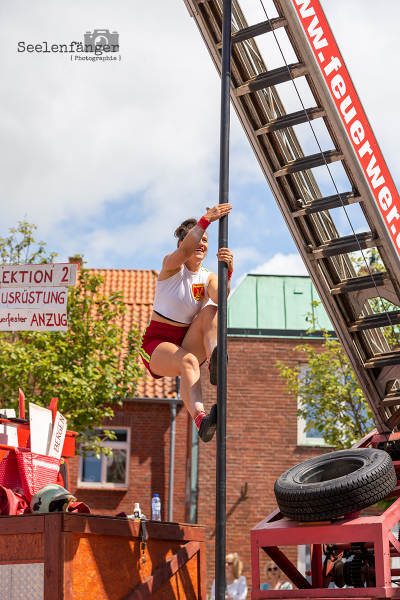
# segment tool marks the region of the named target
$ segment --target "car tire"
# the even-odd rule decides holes
[[[280,476],[275,483],[274,489],[277,502],[283,515],[293,520],[304,522],[329,520],[359,511],[381,500],[393,490],[397,482],[397,478],[391,458],[385,451],[369,448],[344,450],[325,454],[308,460],[293,467]]]

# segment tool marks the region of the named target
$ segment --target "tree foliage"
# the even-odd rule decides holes
[[[34,231],[38,227],[25,221],[19,221],[17,228],[10,228],[8,237],[4,238],[0,237],[0,256],[1,264],[36,264],[53,263],[58,254],[53,252],[46,256],[46,243],[42,241],[36,243],[33,236]]]
[[[381,272],[386,270],[380,258],[379,252],[375,247],[364,251],[362,256],[353,256],[352,260],[357,270],[359,276],[369,274],[369,272]],[[393,325],[380,328],[391,350],[397,348],[400,346],[400,325],[396,324],[397,319],[393,319]],[[388,312],[391,311],[398,310],[399,307],[382,297],[378,297],[369,299],[369,303],[374,313]],[[367,268],[365,262],[367,261],[369,263]]]
[[[316,428],[327,445],[342,448],[350,447],[369,432],[374,426],[373,416],[360,388],[347,358],[339,342],[330,338],[327,332],[320,328],[324,337],[321,351],[306,343],[300,344],[293,351],[304,354],[309,365],[307,377],[301,377],[300,367],[292,369],[280,360],[277,364],[282,376],[286,381],[287,391],[295,394],[299,400],[298,415],[305,419],[307,432]],[[353,255],[352,260],[359,276],[384,270],[378,251],[374,248],[364,251],[362,256]],[[400,325],[381,328],[390,348],[399,347]],[[394,310],[396,307],[384,298],[372,298],[368,302],[375,313]],[[309,334],[317,329],[318,323],[311,313],[307,313],[307,320],[310,324]],[[321,303],[313,302],[314,307]]]
[[[300,366],[291,368],[280,360],[276,365],[279,369],[282,377],[286,380],[287,391],[295,394],[299,402],[298,414],[306,421],[306,432],[316,428],[326,444],[341,449],[351,447],[354,443],[366,435],[374,426],[372,413],[364,397],[341,345],[338,341],[331,339],[326,331],[322,330],[324,338],[322,346],[322,352],[309,344],[303,343],[294,348],[294,351],[305,355],[308,364],[307,375],[302,377]],[[306,318],[311,324],[310,332],[315,331],[317,323],[310,312]],[[321,303],[313,301],[315,307]]]
[[[85,269],[79,269],[77,286],[68,288],[68,318],[69,328],[67,332],[7,332],[0,334],[0,397],[2,407],[17,407],[18,387],[24,390],[27,400],[46,407],[52,397],[58,397],[58,408],[68,421],[68,428],[79,433],[78,441],[85,443],[87,451],[99,452],[101,439],[94,435],[94,429],[100,428],[104,419],[113,417],[112,403],[122,405],[122,400],[133,395],[142,372],[137,362],[139,335],[135,327],[126,336],[119,323],[126,310],[121,293],[113,292],[107,296],[100,292],[104,278]],[[25,263],[40,262],[44,263],[54,259],[55,254],[46,255],[43,241],[34,249],[33,226],[22,221],[17,229],[10,230],[10,238],[0,239],[0,250],[3,263],[12,264],[18,263],[22,258]]]

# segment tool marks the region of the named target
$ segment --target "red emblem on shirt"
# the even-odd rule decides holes
[[[200,301],[204,298],[205,290],[205,285],[204,283],[202,284],[194,284],[192,285],[193,295],[195,299],[195,300]]]

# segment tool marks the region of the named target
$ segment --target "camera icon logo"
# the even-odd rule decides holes
[[[92,32],[86,32],[84,36],[85,52],[95,52],[95,50],[103,50],[106,46],[105,52],[119,52],[119,36],[118,32],[111,32],[106,29],[101,30],[97,29]]]

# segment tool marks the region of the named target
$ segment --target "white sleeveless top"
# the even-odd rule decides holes
[[[153,310],[166,318],[180,323],[191,324],[195,317],[205,305],[209,299],[207,287],[207,281],[211,273],[201,265],[199,271],[195,273],[188,270],[184,263],[182,267],[174,276],[160,282],[157,278]]]

